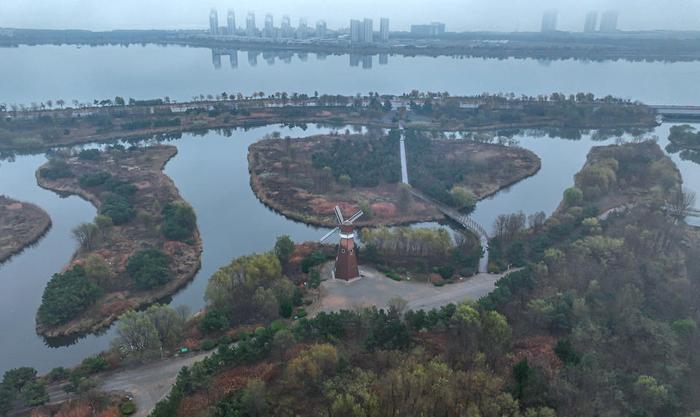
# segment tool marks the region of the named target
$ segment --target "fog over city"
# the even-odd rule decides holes
[[[445,22],[449,31],[481,30],[498,31],[537,31],[540,27],[542,13],[550,8],[559,10],[558,25],[559,30],[580,31],[587,11],[617,10],[620,14],[619,30],[700,30],[700,0],[676,0],[670,1],[648,0],[416,0],[307,0],[292,2],[285,0],[87,0],[0,0],[0,27],[103,30],[118,29],[206,29],[209,8],[227,9],[233,8],[242,19],[249,10],[255,12],[260,20],[268,13],[273,13],[279,21],[284,13],[290,15],[293,21],[302,17],[312,21],[323,18],[331,28],[347,27],[350,17],[391,18],[392,30],[407,30],[410,24],[437,21]]]

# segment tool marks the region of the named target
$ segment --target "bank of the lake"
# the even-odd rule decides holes
[[[29,246],[35,243],[43,236],[47,233],[51,226],[51,220],[48,214],[39,207],[33,204],[18,201],[0,194],[0,265]]]

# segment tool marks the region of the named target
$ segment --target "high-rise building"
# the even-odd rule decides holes
[[[233,10],[229,9],[228,11],[227,18],[227,34],[230,35],[234,35],[236,34],[236,30],[235,13]]]
[[[610,10],[603,13],[601,18],[600,31],[608,33],[615,32],[617,31],[618,19],[619,15],[617,11]]]
[[[379,37],[381,42],[387,42],[389,39],[389,19],[387,18],[381,18],[380,23],[380,37]]]
[[[274,38],[275,33],[274,26],[274,19],[272,14],[268,14],[265,16],[264,31],[264,37],[267,38]]]
[[[362,42],[364,34],[363,31],[363,23],[358,20],[352,19],[350,23],[350,38],[352,43],[358,43]]]
[[[325,38],[327,33],[327,25],[325,21],[323,20],[319,20],[316,24],[316,37],[319,38]]]
[[[598,23],[598,12],[596,11],[590,11],[586,16],[584,28],[584,32],[589,33],[595,32],[597,31]]]
[[[558,14],[557,10],[549,10],[544,12],[542,20],[541,31],[544,32],[555,32],[557,29],[557,22]]]
[[[366,17],[363,21],[363,42],[368,43],[373,43],[373,34],[374,36],[373,27],[373,20]]]
[[[246,36],[251,37],[256,37],[257,35],[257,31],[255,19],[255,15],[253,12],[249,12],[246,19]]]
[[[229,54],[230,64],[232,69],[233,68],[234,69],[238,67],[238,51],[236,50],[231,50]]]
[[[307,20],[304,18],[300,18],[297,30],[297,37],[300,39],[306,39],[308,34],[308,27]]]
[[[284,15],[282,19],[281,28],[281,36],[285,38],[289,38],[293,36],[293,31],[291,25],[291,21],[289,15]]]
[[[219,28],[218,13],[216,9],[211,9],[210,14],[209,20],[210,28],[210,34],[214,35],[218,35],[219,31]]]

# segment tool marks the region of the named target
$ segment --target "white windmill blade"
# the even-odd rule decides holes
[[[359,218],[364,214],[362,210],[360,210],[348,219],[347,221],[351,223],[355,221]]]
[[[345,220],[344,219],[341,209],[340,210],[339,206],[335,206],[335,209],[334,209],[337,220],[339,224],[343,224]]]
[[[336,228],[332,230],[321,238],[320,241],[321,243],[328,239],[331,236],[335,233],[339,231],[339,229],[337,226]]]

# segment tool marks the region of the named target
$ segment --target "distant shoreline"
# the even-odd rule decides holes
[[[649,31],[645,32],[587,33],[562,32],[546,33],[524,32],[506,33],[484,32],[450,33],[435,38],[416,38],[405,32],[394,32],[390,42],[361,45],[353,45],[345,39],[316,39],[300,40],[213,36],[204,31],[186,30],[120,30],[101,32],[74,30],[4,29],[0,32],[0,47],[48,45],[123,45],[140,44],[175,45],[226,50],[271,51],[298,53],[345,54],[371,55],[382,54],[409,56],[452,56],[486,58],[546,59],[557,60],[566,59],[652,61],[700,61],[700,32]]]

